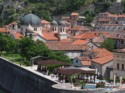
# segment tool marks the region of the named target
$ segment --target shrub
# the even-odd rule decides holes
[[[100,82],[96,84],[96,88],[104,88],[105,87],[105,83],[104,82]]]

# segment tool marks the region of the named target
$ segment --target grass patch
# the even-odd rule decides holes
[[[6,53],[2,53],[2,57],[3,57],[14,63],[19,64],[26,66],[30,66],[30,62],[24,58],[23,57],[22,58],[20,54],[16,54]]]

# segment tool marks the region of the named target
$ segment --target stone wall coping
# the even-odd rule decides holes
[[[30,70],[26,68],[26,67],[21,65],[21,66],[12,62],[13,61],[9,61],[8,59],[1,57],[0,58],[1,59],[2,59],[9,63],[10,64],[14,65],[12,66],[16,66],[16,67],[24,70],[34,74],[35,75],[39,76],[44,78],[57,84],[60,83],[58,82],[46,77],[40,73],[34,70]]]
[[[52,87],[56,89],[62,90],[66,90],[77,91],[88,91],[88,90],[90,91],[97,90],[95,91],[100,90],[104,90],[104,88],[100,88],[92,89],[82,89],[79,87],[75,87],[70,83],[61,83],[59,84],[54,84]]]

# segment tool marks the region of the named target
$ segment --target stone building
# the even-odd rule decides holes
[[[41,19],[37,16],[33,14],[29,14],[25,15],[25,16],[21,18],[21,31],[25,37],[26,35],[27,37],[27,34],[33,35],[33,33],[38,33],[36,34],[42,35],[42,30]]]
[[[120,78],[120,76],[125,77],[125,57],[124,59],[125,55],[125,49],[117,49],[114,53],[113,67],[113,74],[116,75],[117,78]]]
[[[110,34],[109,38],[113,39],[115,43],[115,48],[119,49],[124,48],[125,48],[125,31],[116,31],[118,32],[114,32]]]

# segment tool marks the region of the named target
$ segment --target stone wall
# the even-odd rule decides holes
[[[19,67],[19,66],[16,65],[6,61],[6,60],[0,58],[0,86],[4,88],[12,93],[53,93],[51,92],[52,88],[51,86],[54,84],[56,83],[45,78],[39,76],[31,72]]]

